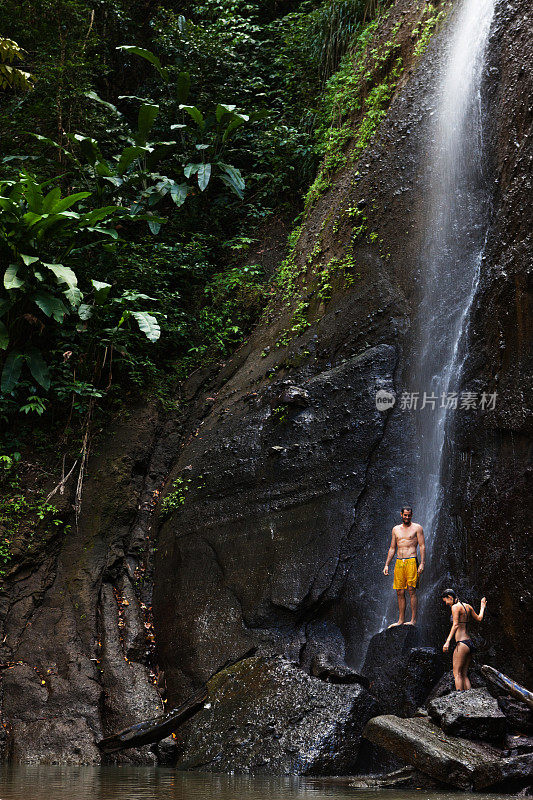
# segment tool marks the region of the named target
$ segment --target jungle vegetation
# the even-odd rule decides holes
[[[377,0],[208,0],[199,3],[133,0],[4,0],[0,8],[0,131],[2,138],[0,165],[0,423],[4,429],[3,453],[9,462],[29,430],[82,433],[87,415],[123,402],[132,394],[153,393],[170,403],[175,383],[207,360],[226,356],[246,337],[269,297],[271,278],[247,256],[265,225],[277,218],[292,220],[303,211],[303,199],[317,173],[328,114],[320,99],[351,43],[379,10]]]

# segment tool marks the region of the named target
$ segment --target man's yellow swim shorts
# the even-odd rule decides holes
[[[409,586],[415,588],[418,586],[418,561],[416,557],[412,557],[404,559],[397,558],[395,563],[393,589],[395,590],[404,590]]]

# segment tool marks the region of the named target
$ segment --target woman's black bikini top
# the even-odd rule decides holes
[[[466,619],[462,620],[459,619],[459,624],[466,624],[468,620],[469,616],[469,611],[466,607],[463,602],[458,600],[458,602],[462,605],[466,615]],[[452,614],[450,619],[453,625],[453,614]]]

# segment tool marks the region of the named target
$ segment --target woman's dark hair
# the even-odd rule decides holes
[[[442,598],[448,597],[452,597],[455,602],[459,601],[458,600],[458,596],[455,590],[451,588],[450,588],[443,590],[443,591],[441,595]]]

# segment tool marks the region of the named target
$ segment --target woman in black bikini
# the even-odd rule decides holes
[[[478,622],[482,621],[487,602],[485,597],[481,598],[480,613],[476,613],[471,605],[460,602],[453,589],[446,589],[442,594],[443,603],[451,607],[452,615],[452,627],[443,648],[444,653],[448,651],[452,640],[455,636],[456,646],[453,655],[453,671],[456,691],[470,690],[471,686],[467,673],[475,647],[467,632],[467,621],[471,615]]]

